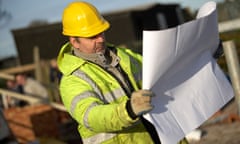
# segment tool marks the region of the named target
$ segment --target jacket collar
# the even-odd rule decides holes
[[[105,68],[109,66],[114,66],[114,67],[119,64],[120,60],[120,56],[119,58],[113,51],[108,48],[107,47],[106,54],[104,55],[97,54],[89,55],[83,55],[79,53],[76,54],[74,50],[74,49],[69,42],[62,46],[62,47],[58,55],[57,61],[60,71],[65,75],[69,75],[74,71],[86,63],[90,63],[89,62],[97,64]],[[106,60],[109,59],[110,59],[110,61]],[[96,60],[97,62],[93,61]],[[107,54],[108,52],[109,54]],[[107,56],[109,55],[109,57]],[[104,61],[105,60],[107,61]]]
[[[100,52],[98,53],[89,54],[83,53],[79,51],[78,50],[73,48],[73,52],[75,56],[79,57],[87,61],[89,61],[96,64],[100,65],[102,67],[106,68],[110,66],[115,67],[118,63],[119,65],[120,58],[113,52],[109,49],[107,47],[105,53]]]

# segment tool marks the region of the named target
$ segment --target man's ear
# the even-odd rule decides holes
[[[69,37],[69,41],[74,48],[78,48],[80,44],[79,40],[75,37]]]

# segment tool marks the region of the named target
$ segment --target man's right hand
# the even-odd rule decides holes
[[[151,99],[153,95],[154,97],[154,93],[149,90],[140,90],[133,92],[130,99],[130,102],[132,110],[135,114],[137,116],[143,115],[144,114],[152,110],[153,108],[153,106],[151,104]]]

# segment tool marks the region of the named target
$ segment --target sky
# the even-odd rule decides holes
[[[50,23],[60,22],[63,9],[67,6],[68,3],[74,1],[66,0],[0,0],[0,12],[4,12],[5,16],[0,15],[0,60],[6,58],[13,56],[17,56],[17,52],[16,47],[13,36],[10,30],[25,28],[34,20],[42,20],[46,21]],[[165,4],[170,3],[175,3],[179,4],[183,8],[188,7],[192,10],[198,10],[202,5],[210,0],[85,0],[96,6],[98,10],[102,13],[109,12],[117,10],[129,8],[151,3],[158,3]],[[216,2],[222,2],[225,0],[211,0]]]

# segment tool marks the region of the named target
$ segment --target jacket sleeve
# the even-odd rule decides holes
[[[85,127],[90,130],[96,132],[109,132],[120,131],[133,125],[138,119],[134,120],[130,118],[128,114],[126,109],[126,105],[128,98],[126,95],[117,100],[109,104],[106,104],[97,97],[97,95],[89,85],[84,81],[74,76],[62,77],[60,86],[60,90],[63,102],[69,112],[72,116],[80,125]]]
[[[103,105],[99,104],[92,108],[88,115],[89,125],[92,130],[96,132],[107,132],[120,131],[133,125],[138,119],[134,120],[130,118],[126,110],[126,104],[127,102],[126,97],[123,97],[121,101],[123,102],[119,103],[116,103]]]

